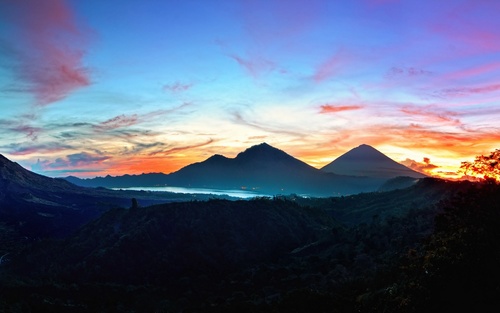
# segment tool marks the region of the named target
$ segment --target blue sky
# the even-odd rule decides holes
[[[348,150],[363,143],[370,144],[397,161],[433,175],[455,177],[460,163],[499,147],[500,131],[497,121],[500,117],[500,21],[497,16],[500,6],[498,1],[404,1],[384,0],[332,1],[227,0],[201,1],[128,1],[0,0],[0,153],[36,172],[51,176],[77,175],[86,177],[148,172],[170,172],[218,153],[231,157],[248,147],[265,141],[316,167],[321,167]]]

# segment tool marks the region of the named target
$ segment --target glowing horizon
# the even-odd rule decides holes
[[[500,20],[496,17],[500,3],[471,1],[405,2],[390,0],[362,0],[347,2],[321,0],[303,1],[241,1],[221,0],[214,3],[194,1],[162,1],[92,2],[71,0],[21,1],[0,1],[0,93],[2,97],[0,123],[0,153],[29,169],[44,175],[86,177],[157,172],[169,173],[195,162],[201,162],[216,153],[231,157],[253,145],[266,142],[317,168],[322,167],[349,150],[362,144],[371,145],[394,160],[429,175],[451,178],[461,177],[458,170],[462,161],[472,161],[475,156],[488,153],[500,147],[500,80]]]

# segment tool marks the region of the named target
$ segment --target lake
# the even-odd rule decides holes
[[[225,195],[245,199],[257,197],[269,197],[270,195],[244,190],[231,190],[221,189],[199,188],[193,188],[179,187],[165,186],[163,187],[137,187],[115,188],[111,188],[117,190],[129,190],[165,192],[179,193],[186,194],[202,194]]]

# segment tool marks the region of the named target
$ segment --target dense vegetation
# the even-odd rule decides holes
[[[424,179],[412,187],[389,192],[370,193],[338,198],[310,199],[293,196],[245,201],[212,200],[165,204],[133,209],[112,209],[68,238],[27,243],[22,252],[9,254],[0,265],[0,311],[19,312],[281,312],[441,312],[447,310],[487,311],[496,306],[500,293],[500,186],[491,181],[481,183],[449,182],[433,179]],[[3,251],[16,242],[15,234],[0,231]]]

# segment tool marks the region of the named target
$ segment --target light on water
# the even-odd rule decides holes
[[[112,189],[119,190],[133,190],[144,191],[167,192],[187,194],[202,194],[225,195],[233,197],[248,199],[249,198],[270,196],[270,195],[258,193],[252,191],[244,190],[213,189],[209,188],[191,188],[181,187],[165,186],[160,187],[137,187],[115,188]]]

